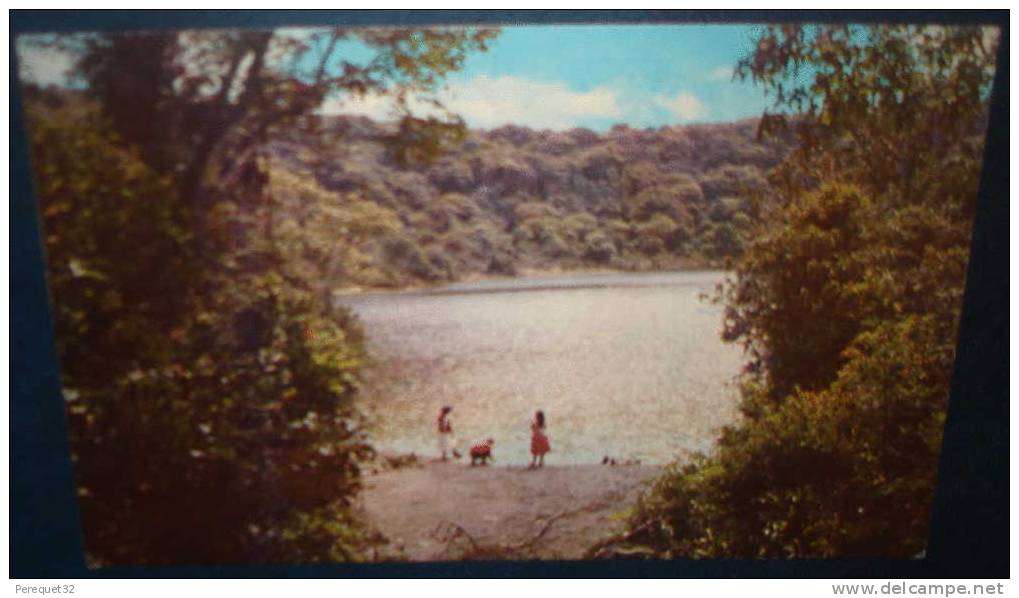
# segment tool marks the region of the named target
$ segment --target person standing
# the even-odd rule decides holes
[[[456,447],[456,441],[449,415],[452,410],[452,406],[443,406],[440,411],[437,421],[437,425],[439,440],[439,445],[442,461],[447,461],[447,453],[451,453],[454,458],[459,458],[460,454]]]
[[[543,467],[544,455],[550,451],[550,443],[545,430],[546,426],[544,413],[540,410],[535,413],[535,417],[531,425],[531,447],[532,461],[529,468]]]

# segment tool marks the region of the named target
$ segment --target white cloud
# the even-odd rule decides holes
[[[508,76],[493,78],[479,76],[451,90],[449,107],[474,125],[482,127],[493,127],[511,123],[516,123],[536,128],[567,129],[578,126],[580,119],[605,118],[619,118],[623,115],[618,102],[618,92],[606,87],[597,87],[585,92],[571,90],[564,83],[536,81]]]
[[[704,117],[708,111],[702,102],[695,96],[686,92],[679,92],[674,96],[670,96],[657,95],[652,98],[653,102],[660,107],[668,111],[671,116],[681,122],[687,122]]]
[[[437,96],[451,112],[462,116],[471,127],[492,128],[508,124],[516,124],[541,129],[565,130],[581,125],[582,121],[593,119],[623,119],[618,90],[608,87],[597,87],[587,91],[572,90],[563,83],[531,80],[512,76],[491,77],[482,75],[467,81],[452,83]],[[328,101],[321,111],[327,114],[356,114],[382,120],[393,118],[390,100],[377,96],[367,96],[363,98],[348,98]],[[411,102],[412,110],[418,114],[426,114],[430,108],[423,104]]]
[[[38,45],[29,37],[18,37],[16,47],[19,69],[19,75],[22,81],[34,83],[41,86],[56,85],[66,85],[68,81],[68,76],[75,63],[75,58],[73,54],[55,47]]]
[[[734,73],[733,68],[728,66],[721,66],[710,72],[705,78],[712,81],[731,81]]]
[[[375,94],[369,94],[361,97],[349,95],[341,97],[332,97],[327,99],[320,108],[319,112],[326,115],[336,115],[341,114],[363,116],[379,121],[394,120],[395,113],[393,108],[394,102],[388,97]],[[411,101],[411,105],[415,107],[415,112],[422,115],[423,111],[417,111],[415,103]]]

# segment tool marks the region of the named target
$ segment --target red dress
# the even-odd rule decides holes
[[[532,423],[531,453],[534,455],[539,456],[546,454],[550,451],[550,443],[548,438],[545,433],[543,428],[536,423]]]

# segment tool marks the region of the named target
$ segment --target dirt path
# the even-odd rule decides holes
[[[366,475],[362,506],[369,520],[389,541],[378,549],[378,558],[417,561],[450,560],[465,558],[509,558],[578,559],[594,543],[620,530],[619,513],[631,505],[645,485],[662,471],[654,466],[604,466],[600,465],[548,466],[539,470],[505,466],[470,467],[463,462],[416,464]]]

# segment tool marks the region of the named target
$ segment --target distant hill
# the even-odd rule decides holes
[[[758,141],[756,119],[724,124],[680,126],[641,130],[618,125],[602,135],[583,128],[565,132],[537,131],[517,126],[469,131],[466,140],[429,165],[404,166],[390,154],[384,141],[391,127],[360,117],[325,118],[316,134],[294,132],[271,143],[273,180],[280,183],[275,194],[289,211],[306,209],[308,201],[326,201],[337,213],[334,242],[346,248],[335,272],[340,286],[394,287],[454,280],[477,274],[512,274],[522,271],[596,268],[642,270],[714,265],[739,253],[755,219],[750,195],[766,188],[766,172],[781,161],[792,146],[791,138]]]
[[[580,128],[562,132],[506,126],[490,130],[468,130],[463,141],[448,147],[431,164],[404,164],[392,152],[395,125],[358,116],[310,117],[269,139],[264,155],[270,174],[274,242],[293,243],[287,262],[333,287],[399,288],[446,282],[477,276],[584,270],[619,270],[642,271],[722,266],[727,258],[738,256],[759,218],[757,214],[775,200],[768,194],[767,175],[796,144],[791,132],[758,140],[758,120],[638,129],[619,124],[603,134]],[[26,87],[25,101],[48,110],[93,113],[96,107],[79,91]]]
[[[339,285],[391,286],[455,280],[478,274],[512,274],[522,271],[587,269],[591,268],[645,270],[718,265],[726,257],[738,255],[755,219],[750,194],[766,188],[765,173],[783,159],[792,146],[791,139],[757,142],[757,121],[637,129],[619,125],[602,134],[583,128],[560,132],[513,126],[469,131],[466,141],[427,166],[406,166],[393,159],[384,142],[391,128],[363,117],[326,118],[315,135],[294,132],[271,143],[274,180],[288,180],[276,192],[283,202],[294,201],[288,187],[316,187],[322,193],[310,201],[330,202],[339,213],[334,241],[346,247],[337,276]]]
[[[792,134],[758,140],[756,118],[730,123],[636,129],[621,125],[601,134],[582,128],[561,132],[506,126],[491,130],[469,130],[462,142],[449,146],[429,165],[406,165],[391,152],[395,125],[358,117],[311,117],[270,138],[262,156],[269,171],[273,243],[288,243],[287,262],[313,280],[323,280],[331,287],[401,288],[453,281],[483,275],[508,275],[576,270],[659,270],[723,266],[725,259],[739,255],[759,218],[757,214],[771,203],[765,175],[795,146]],[[80,91],[30,88],[25,89],[25,101],[42,109],[94,115],[96,108]]]

